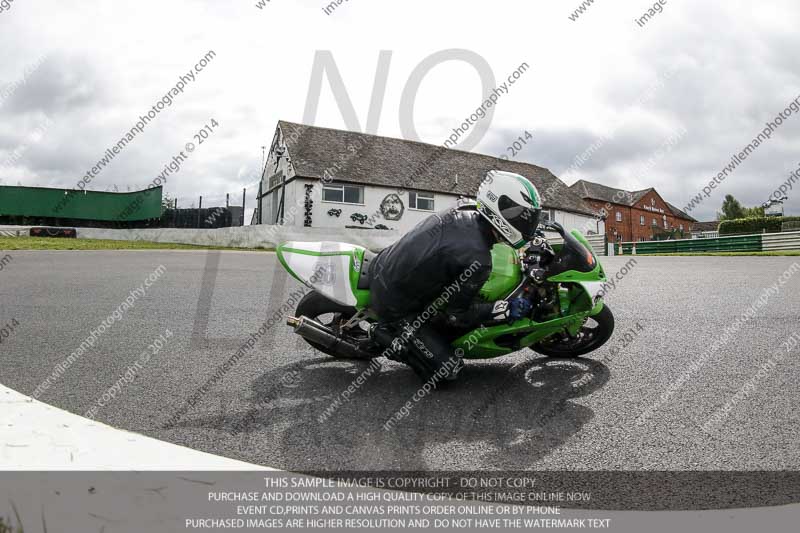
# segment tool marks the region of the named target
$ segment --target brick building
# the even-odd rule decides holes
[[[654,188],[637,191],[626,191],[583,180],[579,180],[570,187],[573,191],[598,212],[607,211],[605,225],[608,242],[634,242],[671,238],[675,239],[691,237],[692,225],[696,220],[670,203],[666,202]]]

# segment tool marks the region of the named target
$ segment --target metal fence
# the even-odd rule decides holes
[[[635,253],[640,254],[696,253],[713,252],[749,252],[791,250],[800,250],[800,231],[779,233],[742,235],[712,238],[660,241],[628,242],[621,244],[623,254],[628,255]]]
[[[717,238],[720,236],[718,231],[706,231],[702,232],[699,232],[696,237],[692,237],[695,238]]]
[[[762,237],[762,250],[767,251],[792,250],[800,250],[800,231],[796,231],[792,232],[785,232],[773,234],[764,234]]]
[[[605,235],[595,234],[587,235],[585,237],[592,247],[595,255],[603,256],[607,255],[607,243]],[[561,244],[564,240],[560,237],[556,237],[548,235],[548,241],[553,245]]]
[[[800,231],[800,221],[788,221],[790,222],[786,222],[782,223],[782,230],[783,232],[792,231]]]

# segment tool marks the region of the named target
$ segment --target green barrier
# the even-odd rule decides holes
[[[741,252],[762,251],[762,235],[742,236],[714,238],[640,242],[634,243],[622,243],[624,255],[629,255],[633,253],[633,245],[635,244],[637,254],[695,253],[712,252]]]
[[[125,222],[161,218],[162,187],[127,193],[119,193],[17,186],[0,186],[0,216],[16,216]]]

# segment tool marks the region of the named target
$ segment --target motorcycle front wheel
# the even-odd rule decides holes
[[[614,317],[608,306],[604,305],[603,309],[596,315],[589,318],[575,337],[571,337],[565,333],[554,335],[529,347],[535,352],[549,357],[562,358],[575,358],[593,351],[599,348],[608,341],[614,331]]]

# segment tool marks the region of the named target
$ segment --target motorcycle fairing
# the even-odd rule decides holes
[[[362,304],[364,296],[357,288],[357,281],[361,268],[365,248],[355,245],[337,242],[303,242],[293,241],[281,244],[277,249],[278,259],[287,271],[297,280],[334,301],[343,305],[354,306]]]
[[[564,244],[559,250],[548,281],[563,284],[558,293],[562,311],[545,322],[537,322],[529,318],[523,318],[511,324],[505,324],[488,327],[476,332],[471,332],[455,340],[453,346],[461,350],[465,358],[469,359],[498,357],[536,343],[554,334],[566,330],[575,335],[587,318],[596,315],[603,309],[604,303],[602,297],[606,276],[585,238],[578,232],[573,230],[570,234],[564,234]],[[509,345],[502,340],[514,336],[515,341],[514,345]]]

